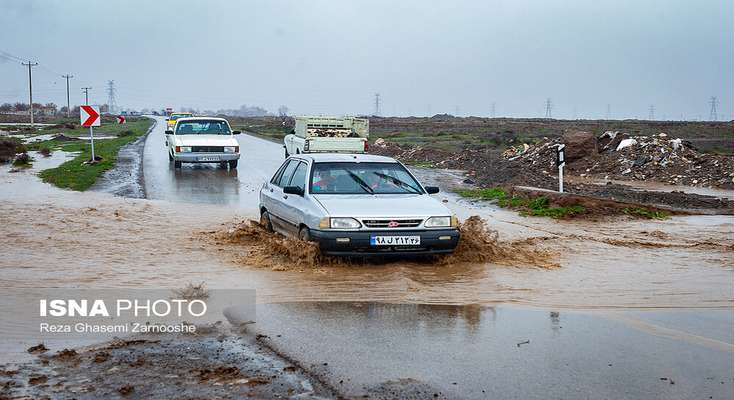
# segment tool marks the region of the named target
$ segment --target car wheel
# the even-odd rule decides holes
[[[227,162],[220,162],[219,165],[220,168],[226,168],[227,166]]]
[[[260,218],[260,225],[264,227],[267,232],[274,232],[273,227],[271,222],[269,213],[267,211],[263,211]]]
[[[305,241],[311,241],[311,237],[309,228],[304,226],[300,229],[299,234],[298,236],[300,240]]]
[[[182,162],[180,161],[175,161],[174,159],[174,168],[176,168],[180,169],[182,165]]]
[[[236,169],[238,164],[238,160],[232,160],[228,162],[229,164],[229,168],[232,169]]]

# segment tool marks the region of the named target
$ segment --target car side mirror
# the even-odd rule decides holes
[[[170,121],[170,118],[166,118],[165,121],[168,122]]]
[[[237,130],[236,130],[232,131],[232,133],[233,135],[237,135],[241,134],[241,131]]]
[[[434,194],[439,193],[440,190],[439,187],[433,186],[426,186],[425,188],[427,193],[430,194]]]
[[[166,130],[165,133],[167,135],[171,135],[173,134],[173,130]]]
[[[304,191],[302,187],[296,186],[287,186],[283,188],[283,192],[286,194],[291,194],[295,195],[302,196],[304,195]]]

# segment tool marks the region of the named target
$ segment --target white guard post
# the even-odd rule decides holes
[[[564,192],[563,172],[565,165],[565,144],[559,144],[556,148],[556,162],[559,172],[559,192],[562,193]]]

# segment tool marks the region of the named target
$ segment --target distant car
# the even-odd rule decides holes
[[[193,117],[191,118],[179,118],[173,129],[166,130],[166,144],[169,160],[174,163],[174,168],[180,168],[183,163],[219,163],[223,167],[236,168],[240,157],[239,143],[233,135],[240,134],[240,131],[233,131],[227,120],[221,118]]]
[[[188,112],[179,112],[175,113],[171,113],[169,117],[166,119],[167,125],[167,129],[173,129],[176,124],[176,121],[181,118],[188,118],[193,117],[193,114]]]
[[[269,182],[263,185],[260,192],[260,221],[267,229],[318,243],[321,250],[327,254],[351,256],[401,254],[432,254],[452,252],[459,242],[458,220],[442,203],[430,196],[438,192],[438,187],[423,187],[402,164],[389,157],[359,154],[323,154],[292,155],[284,162]]]

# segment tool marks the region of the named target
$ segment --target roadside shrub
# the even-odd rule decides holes
[[[52,153],[51,149],[47,147],[42,147],[44,148],[39,149],[39,153],[45,157],[49,157]]]
[[[664,211],[656,211],[638,207],[629,207],[624,209],[623,208],[623,212],[628,215],[638,218],[647,219],[657,219],[661,220],[669,218],[670,215]]]
[[[133,135],[136,133],[131,130],[126,130],[121,132],[116,136],[120,137],[123,137]]]

